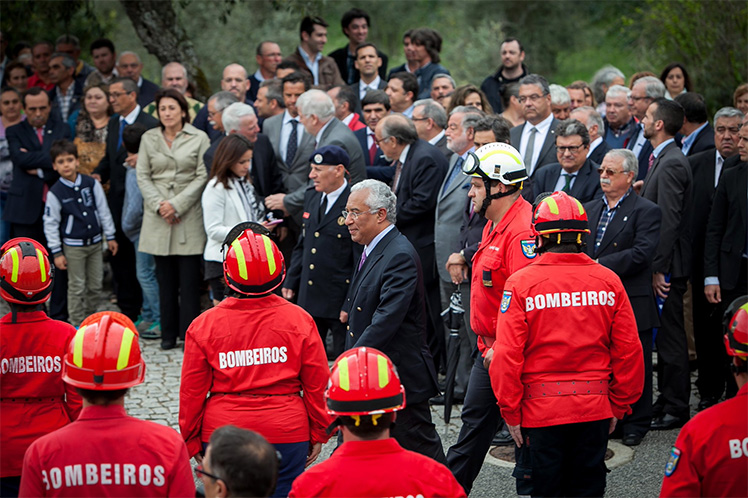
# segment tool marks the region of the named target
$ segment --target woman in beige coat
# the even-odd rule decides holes
[[[162,350],[176,347],[177,336],[183,339],[190,322],[200,314],[201,257],[206,241],[202,217],[201,197],[207,178],[203,157],[210,144],[206,134],[187,123],[189,108],[183,96],[175,89],[162,89],[156,95],[155,100],[160,123],[160,127],[149,130],[142,137],[136,169],[138,184],[144,198],[144,210],[139,251],[154,255],[156,263],[156,274],[159,285],[161,314]]]

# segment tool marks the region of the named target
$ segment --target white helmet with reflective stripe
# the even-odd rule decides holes
[[[521,155],[514,147],[505,143],[494,142],[482,146],[473,153],[469,153],[462,167],[464,173],[470,176],[499,181],[507,186],[519,183],[529,178]]]

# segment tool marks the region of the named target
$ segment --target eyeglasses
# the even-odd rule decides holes
[[[360,212],[362,211],[351,211],[343,210],[341,213],[344,218],[347,219],[349,215],[353,217],[354,220],[357,220],[361,215],[366,213],[373,214],[377,213],[380,210],[376,209],[372,209],[374,210]]]
[[[518,100],[520,104],[524,104],[527,100],[529,100],[534,103],[544,97],[544,95],[532,94],[534,95],[526,96],[522,96],[518,98]]]
[[[426,117],[422,117],[418,118],[414,117],[411,117],[411,121],[422,121],[430,119],[431,118]]]
[[[631,95],[627,98],[632,101],[637,102],[644,99],[653,100],[652,97],[645,96],[641,97],[638,97]]]
[[[613,176],[617,174],[625,173],[629,173],[627,171],[623,171],[623,170],[619,171],[613,170],[609,168],[598,168],[598,172],[601,176],[604,172],[607,176]]]
[[[201,476],[206,476],[215,480],[223,480],[223,479],[213,474],[209,473],[204,470],[202,465],[196,465],[193,469],[195,473]]]
[[[388,139],[392,137],[387,137],[380,139],[377,138],[376,135],[372,135],[372,137],[374,141],[377,145],[381,147],[381,143],[388,140]]]
[[[110,92],[109,94],[110,98],[118,99],[119,98],[125,95],[128,95],[129,92]]]
[[[574,154],[578,153],[581,148],[584,147],[584,143],[579,145],[573,146],[557,146],[557,151],[563,155],[564,153],[568,152],[574,155]]]

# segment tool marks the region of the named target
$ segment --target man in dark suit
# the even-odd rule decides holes
[[[117,61],[117,69],[119,76],[129,78],[136,83],[138,87],[137,104],[143,107],[154,101],[155,95],[159,89],[158,85],[142,77],[142,73],[143,65],[138,55],[134,52],[126,51],[120,54]]]
[[[572,119],[559,122],[556,128],[556,146],[558,162],[541,168],[536,174],[532,184],[532,196],[534,197],[544,192],[565,191],[583,203],[600,197],[601,191],[598,170],[599,165],[591,161],[587,156],[590,139],[586,127],[579,121]]]
[[[389,163],[385,160],[382,152],[376,143],[374,137],[376,126],[380,120],[390,113],[390,108],[389,99],[384,91],[380,90],[368,91],[363,100],[363,107],[362,114],[364,117],[367,125],[364,129],[357,130],[354,134],[358,140],[361,147],[367,169],[367,177],[370,166],[389,166]]]
[[[643,180],[647,173],[649,164],[649,159],[653,149],[651,143],[644,136],[644,131],[642,122],[646,113],[648,107],[655,99],[664,97],[666,89],[662,81],[654,76],[646,76],[637,80],[632,88],[629,98],[629,104],[635,117],[639,122],[636,130],[632,135],[626,147],[627,149],[632,150],[637,157],[639,165],[639,175],[636,180]]]
[[[417,249],[394,226],[397,199],[388,186],[381,182],[368,179],[352,187],[346,206],[345,222],[353,241],[365,247],[357,265],[344,306],[343,321],[347,321],[346,348],[368,346],[380,350],[389,357],[397,368],[406,392],[407,406],[398,413],[398,421],[391,434],[404,448],[426,455],[441,463],[446,463],[441,441],[432,422],[428,399],[438,393],[436,372],[426,341],[426,323],[423,275]]]
[[[256,51],[256,61],[258,65],[257,71],[249,76],[250,87],[247,92],[247,98],[252,101],[255,101],[261,84],[263,81],[275,78],[275,73],[278,65],[282,59],[282,53],[279,45],[272,41],[263,41],[258,44]]]
[[[314,319],[324,344],[329,329],[332,336],[332,348],[328,353],[328,359],[334,360],[345,350],[346,327],[340,320],[340,315],[354,270],[354,264],[360,257],[359,245],[353,244],[341,213],[345,209],[351,187],[345,179],[345,172],[349,162],[348,154],[339,146],[324,146],[314,151],[310,159],[311,165],[310,177],[314,184],[313,188],[306,189],[302,233],[294,250],[294,256],[282,289],[283,297],[290,300],[297,296],[297,304],[306,310]]]
[[[360,78],[349,86],[355,93],[354,111],[362,115],[362,101],[369,91],[384,90],[387,86],[387,82],[382,75],[377,71],[381,69],[383,62],[375,45],[370,43],[364,43],[356,48],[355,66],[359,72]]]
[[[511,143],[521,154],[524,160],[529,178],[525,186],[525,191],[529,192],[536,171],[548,164],[556,162],[555,129],[557,122],[551,111],[551,101],[549,84],[545,78],[536,74],[530,74],[520,79],[519,100],[522,106],[526,122],[522,125],[512,128],[510,132]],[[532,202],[528,193],[523,193],[523,197]]]
[[[352,8],[344,13],[341,19],[341,27],[344,34],[349,39],[349,43],[345,46],[330,53],[329,56],[335,60],[343,80],[348,84],[352,85],[358,83],[361,76],[360,72],[361,68],[356,64],[358,48],[366,44],[370,25],[370,17],[366,11],[358,8]],[[388,59],[387,55],[377,49],[376,53],[377,57],[381,61],[376,69],[382,79],[385,78],[388,63]]]
[[[445,110],[442,105],[430,98],[419,100],[414,103],[413,114],[411,118],[416,128],[419,138],[428,142],[438,148],[445,156],[448,161],[452,159],[453,151],[448,148],[447,143],[447,138],[445,132],[448,122],[448,118]]]
[[[206,151],[203,158],[205,166],[208,172],[209,177],[213,161],[216,150],[221,141],[226,136],[226,131],[223,122],[223,111],[232,104],[239,101],[233,93],[226,91],[220,91],[210,96],[207,103],[204,107],[210,115],[210,120],[205,123],[214,133],[208,135],[211,141],[211,145]]]
[[[677,96],[674,100],[683,107],[685,115],[684,121],[680,132],[683,136],[682,141],[682,151],[684,155],[689,156],[708,150],[712,150],[715,148],[714,135],[714,129],[708,122],[706,105],[703,96],[697,93],[692,92],[688,92]]]
[[[722,315],[718,311],[718,305],[709,303],[704,292],[704,249],[710,211],[714,195],[719,181],[725,171],[739,162],[738,148],[739,132],[743,114],[735,108],[727,107],[719,110],[714,117],[715,129],[714,138],[716,149],[708,150],[692,155],[688,158],[692,171],[694,184],[692,205],[699,207],[692,210],[691,227],[693,238],[693,253],[691,278],[695,343],[698,365],[698,379],[696,383],[700,395],[699,409],[702,410],[719,402],[726,385],[734,385],[728,368],[721,334],[715,333],[721,327]]]
[[[135,261],[135,249],[131,241],[127,238],[122,230],[122,214],[124,201],[126,172],[124,165],[127,154],[121,140],[123,128],[134,123],[139,123],[150,129],[158,125],[158,121],[142,111],[138,103],[138,87],[132,79],[122,77],[114,80],[110,85],[110,101],[115,112],[109,121],[105,155],[92,175],[103,183],[109,181],[110,187],[107,195],[109,207],[116,227],[117,254],[110,258],[119,308],[126,315],[133,320],[137,320],[142,303],[142,293],[136,276]]]
[[[748,293],[748,246],[747,242],[748,220],[748,118],[744,118],[739,134],[738,149],[740,164],[724,171],[715,193],[707,229],[705,244],[704,292],[708,301],[716,306],[720,317],[733,300]],[[727,385],[727,396],[734,395],[738,387],[733,382]],[[718,326],[710,330],[711,334],[721,336],[722,329]],[[723,369],[727,358],[723,357],[718,360]]]
[[[587,106],[582,106],[571,111],[570,117],[579,121],[586,126],[589,135],[590,143],[586,158],[599,165],[607,153],[612,148],[603,139],[601,133],[604,128],[604,122],[601,116],[593,107]]]
[[[665,430],[680,427],[689,419],[690,374],[687,342],[684,324],[683,300],[691,267],[691,239],[689,219],[693,181],[690,166],[673,139],[683,123],[683,109],[678,103],[661,98],[654,101],[648,108],[643,121],[645,137],[651,142],[653,149],[652,164],[641,187],[640,195],[658,205],[662,213],[660,239],[653,261],[653,288],[657,297],[664,300],[661,316],[661,324],[656,339],[658,354],[658,388],[660,395],[653,407],[652,429]]]
[[[423,271],[428,317],[428,343],[437,366],[440,360],[437,355],[443,342],[443,327],[440,316],[441,308],[439,293],[439,283],[436,274],[434,232],[436,201],[447,170],[448,164],[442,153],[435,147],[419,139],[413,122],[401,115],[391,115],[381,120],[376,127],[376,139],[386,158],[395,162],[395,170],[391,189],[397,196],[397,227],[408,239],[418,252]]]
[[[660,324],[652,286],[652,260],[659,241],[661,213],[658,206],[633,192],[632,186],[637,176],[638,162],[632,151],[617,148],[606,155],[601,166],[600,181],[603,193],[602,199],[594,199],[585,204],[591,232],[587,237],[586,253],[598,262],[614,271],[621,279],[632,306],[643,351],[643,361],[645,366],[644,389],[641,397],[632,407],[632,412],[616,425],[626,446],[637,446],[649,430],[652,417],[652,329]]]
[[[49,150],[55,140],[69,138],[70,134],[69,128],[65,123],[50,119],[51,107],[48,94],[41,87],[34,87],[25,92],[23,98],[23,108],[28,119],[6,129],[10,157],[13,164],[13,178],[9,188],[7,202],[3,212],[3,219],[10,223],[10,237],[29,237],[46,245],[42,221],[44,206],[45,190],[57,180],[58,176],[53,168]]]

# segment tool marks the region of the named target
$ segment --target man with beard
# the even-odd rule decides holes
[[[517,38],[506,38],[501,45],[501,54],[502,64],[494,74],[485,78],[480,87],[486,95],[495,113],[501,113],[503,109],[501,97],[504,87],[510,83],[517,82],[529,73],[528,68],[524,65],[525,53],[521,43]]]

